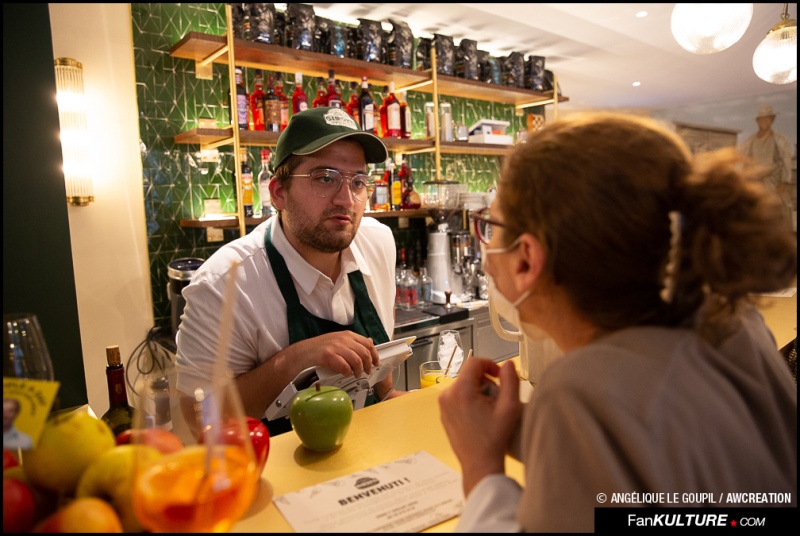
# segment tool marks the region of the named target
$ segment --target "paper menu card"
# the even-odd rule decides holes
[[[461,475],[426,451],[420,451],[407,457],[282,495],[273,499],[274,504],[296,532],[417,532],[462,514],[464,500],[461,485]]]

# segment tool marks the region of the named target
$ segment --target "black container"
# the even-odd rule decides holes
[[[187,286],[196,270],[204,263],[204,259],[196,258],[181,258],[173,261],[168,264],[168,272],[169,280],[167,289],[169,300],[171,304],[171,326],[173,339],[177,333],[180,324],[181,318],[186,302],[182,295],[182,289]]]

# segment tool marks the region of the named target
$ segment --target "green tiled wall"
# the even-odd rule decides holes
[[[238,229],[224,231],[224,242],[207,243],[204,229],[184,228],[179,225],[179,220],[197,218],[203,214],[203,200],[210,198],[220,198],[223,212],[235,212],[235,186],[232,147],[221,147],[219,162],[203,163],[199,157],[199,146],[174,144],[175,134],[197,127],[199,117],[212,117],[221,125],[229,125],[228,70],[226,65],[213,65],[213,80],[198,80],[194,75],[194,61],[174,58],[169,55],[170,47],[190,31],[221,35],[226,33],[225,4],[189,4],[133,3],[131,7],[143,170],[143,182],[155,321],[158,325],[167,326],[170,321],[170,305],[166,288],[168,281],[167,267],[172,260],[185,257],[207,258],[222,245],[238,237]],[[500,168],[500,157],[441,155],[442,177],[465,183],[470,192],[485,191],[494,184]],[[524,127],[524,117],[516,117],[514,106],[443,96],[439,101],[452,103],[454,121],[469,126],[483,117],[509,121],[511,134]],[[424,103],[430,99],[430,94],[412,91],[407,94],[407,101],[412,110],[412,137],[423,137]],[[409,156],[416,185],[435,177],[435,157],[430,153]],[[248,147],[248,157],[255,174],[260,168],[259,147]],[[313,77],[305,76],[303,85],[307,95],[313,100],[316,83]],[[286,76],[284,92],[290,96],[294,89],[294,77]],[[253,69],[244,68],[245,82],[249,90],[252,86]],[[372,88],[376,102],[380,102],[380,88]],[[397,230],[397,237],[404,237],[409,233]],[[397,221],[390,219],[385,222],[395,227]],[[349,87],[343,98],[349,99]]]

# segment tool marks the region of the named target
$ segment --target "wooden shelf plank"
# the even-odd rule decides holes
[[[440,147],[441,154],[464,154],[475,155],[498,156],[504,156],[510,154],[514,147],[513,145],[509,146],[504,145],[463,142],[441,142]]]

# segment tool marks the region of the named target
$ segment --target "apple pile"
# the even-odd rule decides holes
[[[44,532],[144,532],[134,512],[131,494],[133,484],[133,469],[137,457],[153,458],[169,454],[185,447],[174,433],[158,428],[136,431],[128,430],[115,437],[107,424],[86,412],[77,411],[52,417],[47,421],[35,449],[22,452],[22,464],[10,450],[4,448],[3,533]],[[265,425],[257,419],[247,418],[250,435],[258,463],[260,479],[269,451],[269,434]]]

